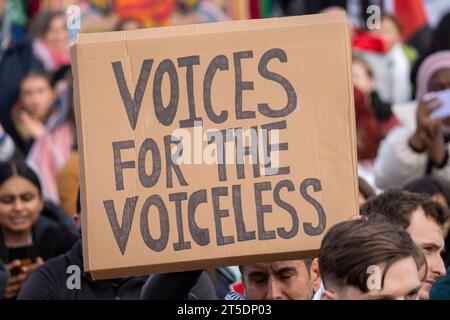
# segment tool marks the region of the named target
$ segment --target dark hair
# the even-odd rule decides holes
[[[434,31],[432,35],[430,47],[430,54],[440,51],[446,50],[450,50],[450,12],[443,17]]]
[[[34,18],[30,26],[29,34],[33,39],[42,37],[49,31],[52,21],[56,18],[65,17],[64,12],[58,11],[40,11]]]
[[[369,184],[366,180],[361,177],[358,177],[359,192],[364,196],[366,200],[367,200],[375,196],[376,194],[374,190]]]
[[[367,281],[370,275],[368,271],[368,266],[383,264],[383,270],[381,284],[384,287],[384,279],[387,272],[394,263],[405,258],[412,257],[416,263],[418,272],[426,262],[422,253],[416,246],[409,235],[406,231],[402,231],[388,223],[379,221],[375,222],[360,219],[338,223],[329,230],[322,241],[321,247],[319,253],[319,266],[321,277],[325,287],[336,285],[337,289],[347,285],[358,288],[364,293],[368,292]]]
[[[5,162],[0,162],[0,187],[4,183],[10,178],[14,176],[19,176],[24,178],[29,181],[36,186],[38,190],[40,195],[42,195],[42,191],[40,182],[38,177],[34,171],[22,160],[14,159],[16,160],[12,160]]]
[[[73,139],[73,143],[72,150],[76,151],[77,149],[78,151],[77,129],[76,125],[75,112],[74,107],[75,109],[74,100],[74,94],[73,79],[71,71],[68,77],[68,79],[67,100],[68,98],[67,104],[68,102],[68,114],[66,120],[67,121],[69,122]]]
[[[43,70],[39,69],[36,69],[29,72],[21,79],[20,83],[20,87],[21,87],[24,81],[29,78],[33,78],[36,77],[45,79],[48,83],[51,88],[53,88],[54,84],[52,80],[52,78],[50,74]]]
[[[54,86],[61,80],[67,79],[68,81],[72,76],[71,70],[71,66],[70,64],[68,65],[64,65],[58,68],[52,75],[51,80],[52,86]]]
[[[425,194],[431,197],[439,193],[443,193],[443,192],[439,184],[434,181],[431,177],[427,176],[414,180],[406,185],[404,187],[405,190],[410,192],[415,193]]]
[[[80,189],[79,187],[77,193],[76,206],[77,214],[81,215],[81,208],[80,193]]]
[[[395,188],[396,189],[389,189],[364,203],[360,209],[360,214],[367,217],[370,220],[383,220],[403,229],[404,230],[409,227],[411,220],[411,215],[417,208],[421,207],[425,213],[426,216],[431,218],[436,221],[439,225],[444,226],[449,218],[449,210],[429,197],[428,195],[409,192],[404,190]]]
[[[73,89],[74,91],[73,84],[73,77],[70,65],[68,68],[64,68],[64,75],[59,80],[63,79],[67,81],[67,88],[59,95],[57,100],[61,105],[62,109],[65,110],[65,115],[60,119],[68,123],[70,127],[73,140],[72,150],[78,150],[77,137],[77,132],[74,107]]]

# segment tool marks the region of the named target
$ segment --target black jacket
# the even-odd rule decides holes
[[[6,269],[2,262],[0,260],[0,300],[3,299],[5,290],[9,279],[9,274]]]
[[[10,115],[12,107],[18,98],[20,80],[31,70],[37,68],[37,62],[32,52],[31,44],[23,29],[19,27],[11,26],[11,42],[6,51],[0,53],[0,122],[8,132],[11,128],[11,122]]]
[[[217,300],[218,298],[214,287],[211,280],[205,271],[199,270],[192,271],[171,273],[159,274],[154,275],[149,278],[142,290],[141,297],[142,300]]]
[[[76,243],[79,238],[79,234],[71,222],[69,217],[54,205],[46,203],[37,221],[32,228],[32,237],[36,256],[41,257],[44,261],[57,256],[66,252]],[[0,227],[0,259],[5,263],[9,261],[9,253],[7,248],[5,245],[2,232]]]
[[[73,247],[70,251],[65,254],[48,261],[33,272],[23,286],[18,296],[18,300],[128,300],[139,299],[142,287],[148,277],[131,277],[124,279],[102,280],[93,281],[89,274],[83,272],[83,261],[81,239]],[[69,266],[78,266],[80,273],[80,285],[79,289],[75,288],[69,289],[68,284],[72,284],[77,283],[68,277],[76,276],[76,272],[70,271]]]

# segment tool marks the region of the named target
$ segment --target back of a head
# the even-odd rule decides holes
[[[404,230],[406,230],[410,225],[412,213],[418,208],[422,208],[426,216],[431,218],[441,226],[444,226],[449,219],[449,211],[440,204],[432,200],[431,197],[425,194],[412,193],[401,189],[389,189],[384,192],[370,199],[363,204],[360,209],[360,214],[367,217],[370,221],[386,221]]]
[[[43,37],[48,31],[50,27],[50,25],[53,20],[54,19],[58,17],[65,17],[65,16],[64,12],[56,11],[40,11],[34,18],[30,25],[29,33],[30,35],[33,39]]]
[[[379,266],[382,265],[383,269],[381,285],[383,286],[385,274],[394,263],[404,258],[413,257],[419,271],[425,263],[423,256],[412,240],[408,233],[400,230],[388,223],[376,221],[358,220],[347,221],[339,223],[332,227],[325,236],[322,242],[319,254],[319,265],[321,277],[325,287],[334,287],[335,290],[348,286],[357,288],[364,292],[368,292],[367,280],[370,275],[368,268],[375,265]]]
[[[414,193],[427,194],[425,195],[433,196],[437,194],[438,193],[442,193],[442,191],[440,187],[431,177],[427,176],[420,178],[412,181],[406,185],[404,187],[405,190]]]

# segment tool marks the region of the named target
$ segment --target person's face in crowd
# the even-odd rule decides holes
[[[2,17],[4,12],[5,6],[5,4],[6,0],[0,0],[0,18]]]
[[[352,68],[353,82],[356,87],[364,93],[364,95],[368,95],[372,93],[375,87],[374,81],[373,80],[369,75],[367,71],[364,66],[360,63],[356,61],[352,63]]]
[[[395,23],[390,18],[384,17],[381,21],[381,29],[377,30],[375,30],[375,32],[384,38],[386,42],[389,51],[395,44],[401,42],[401,36],[400,31]]]
[[[433,284],[439,276],[445,276],[446,270],[441,254],[444,248],[444,228],[431,218],[426,215],[422,208],[417,208],[412,214],[410,224],[406,231],[410,234],[412,239],[415,243],[422,251],[425,257],[428,267],[428,271],[422,287],[419,293],[419,299],[429,299],[429,292]]]
[[[266,263],[258,263],[251,265],[242,266],[243,280],[245,288],[245,293],[248,299],[253,300],[310,300],[313,294],[310,273],[303,260],[295,260],[291,261],[281,261]]]
[[[450,89],[450,69],[442,69],[434,73],[429,82],[428,87],[428,91],[431,92],[441,91],[446,89]]]
[[[30,181],[20,176],[12,176],[3,183],[0,187],[0,224],[4,231],[9,231],[9,233],[21,233],[29,231],[36,221],[43,207],[43,199],[37,187]]]
[[[139,21],[135,20],[127,20],[121,27],[121,31],[127,31],[136,30],[142,28],[141,24]]]
[[[45,78],[37,76],[33,76],[27,78],[22,82],[20,92],[20,97],[23,108],[29,113],[40,120],[44,120],[48,113],[52,105],[54,100],[54,96],[52,88],[49,83]]]
[[[43,39],[49,47],[53,48],[60,52],[68,50],[69,46],[69,34],[67,29],[65,20],[64,16],[56,16],[51,22],[48,30],[44,36]]]
[[[365,293],[358,288],[351,286],[347,286],[338,289],[334,288],[326,288],[325,292],[322,295],[321,300],[418,300],[418,293],[421,286],[420,275],[417,269],[417,265],[412,257],[408,257],[394,262],[385,275],[383,287],[370,289]],[[383,266],[380,265],[380,278],[382,275]]]

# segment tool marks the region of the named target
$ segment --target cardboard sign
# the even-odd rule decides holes
[[[354,111],[350,67],[350,52],[347,24],[343,13],[197,25],[97,34],[81,34],[73,50],[76,115],[80,156],[83,248],[85,268],[96,279],[234,265],[268,260],[295,259],[316,254],[323,236],[332,225],[358,212]]]

